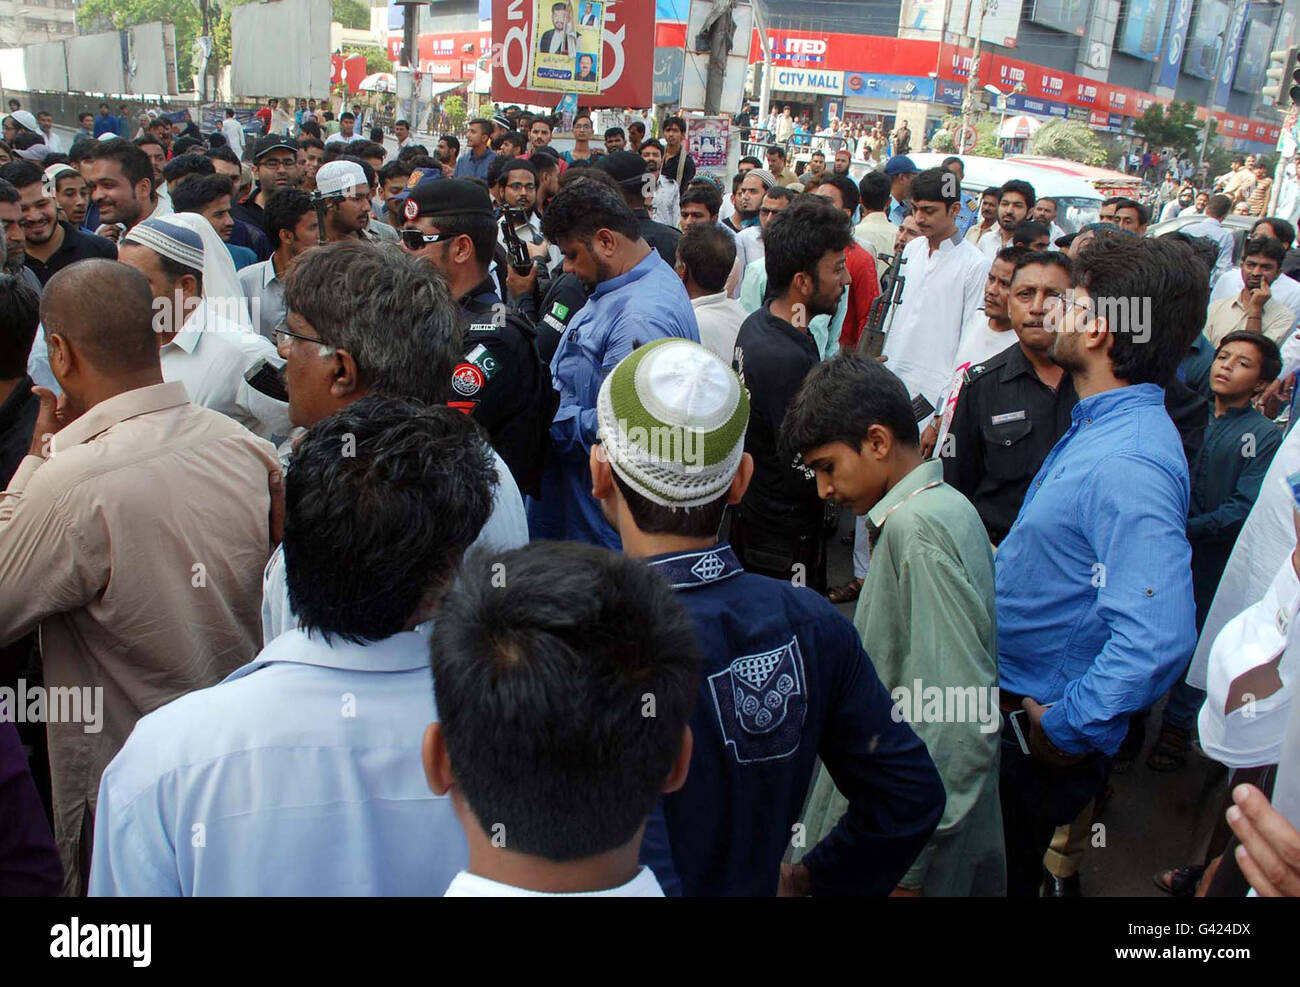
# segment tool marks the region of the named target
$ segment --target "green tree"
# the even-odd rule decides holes
[[[348,29],[368,30],[370,26],[370,8],[357,0],[332,0],[332,19]]]
[[[464,98],[457,93],[448,97],[443,104],[443,111],[447,114],[451,130],[458,131],[466,116],[466,106]]]
[[[343,55],[346,57],[362,53],[366,59],[366,71],[368,75],[383,72],[392,72],[393,66],[384,49],[378,46],[371,45],[367,46],[349,44],[343,46]]]
[[[1096,134],[1083,122],[1071,120],[1053,119],[1042,125],[1030,140],[1029,152],[1034,155],[1059,158],[1094,166],[1104,166],[1106,162],[1106,152]]]
[[[1182,102],[1172,101],[1167,110],[1159,103],[1150,105],[1139,120],[1134,123],[1134,132],[1147,141],[1148,145],[1157,150],[1169,147],[1177,151],[1180,156],[1195,152],[1199,146],[1203,125],[1196,121],[1196,104],[1189,100]]]
[[[202,24],[199,8],[190,0],[83,0],[77,6],[77,21],[85,27],[100,26],[107,30],[121,30],[141,24],[157,21],[172,24],[175,28],[177,51],[177,69],[179,84],[182,89],[188,89],[194,70],[194,43],[200,32]]]

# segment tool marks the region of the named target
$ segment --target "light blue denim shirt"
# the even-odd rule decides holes
[[[1000,686],[1004,690],[1055,705],[1043,716],[1043,729],[1058,748],[1071,754],[1097,750],[1113,755],[1126,735],[1128,715],[1150,707],[1174,682],[1196,643],[1190,548],[1186,533],[1190,499],[1188,469],[1177,430],[1163,407],[1164,391],[1152,383],[1106,391],[1080,401],[1072,411],[1072,425],[1050,452],[1031,485],[1012,529],[1000,546],[995,559]]]

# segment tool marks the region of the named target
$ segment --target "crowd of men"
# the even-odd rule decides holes
[[[977,216],[963,216],[960,158],[921,172],[901,153],[855,182],[838,159],[794,176],[779,144],[720,186],[686,154],[684,120],[595,134],[579,112],[572,151],[551,149],[552,120],[512,108],[430,148],[406,142],[392,159],[378,140],[263,133],[240,155],[220,136],[90,134],[44,168],[23,158],[0,167],[5,274],[0,295],[0,892],[111,895],[1070,895],[1113,772],[1181,770],[1198,749],[1231,772],[1232,790],[1199,807],[1215,831],[1200,860],[1167,860],[1155,881],[1170,895],[1300,894],[1300,715],[1291,715],[1300,593],[1300,439],[1280,425],[1300,358],[1300,288],[1282,273],[1296,230],[1281,218],[1261,217],[1238,251],[1216,193],[1196,225],[1152,239],[1141,202],[1108,200],[1099,221],[1067,233],[1027,180],[985,191]],[[854,580],[828,587],[827,547],[851,512]],[[1164,698],[1158,739],[1140,765],[1147,718]]]

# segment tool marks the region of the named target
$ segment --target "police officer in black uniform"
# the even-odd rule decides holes
[[[491,442],[510,469],[521,492],[537,495],[550,426],[558,400],[547,365],[540,358],[532,326],[502,303],[489,272],[497,239],[491,200],[485,187],[471,179],[423,179],[406,192],[400,208],[402,250],[425,258],[445,279],[465,314],[464,357],[453,373],[453,400],[448,404],[472,415],[488,434]]]

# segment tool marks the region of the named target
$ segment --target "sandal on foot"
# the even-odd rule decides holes
[[[1175,897],[1194,897],[1198,884],[1205,869],[1203,865],[1192,865],[1164,871],[1153,876],[1152,881],[1160,891]]]
[[[831,603],[838,604],[850,602],[858,599],[863,585],[863,580],[858,577],[843,585],[832,588],[827,595]]]
[[[1190,731],[1167,724],[1163,724],[1157,742],[1146,762],[1148,767],[1157,772],[1173,772],[1186,766],[1190,749]]]

